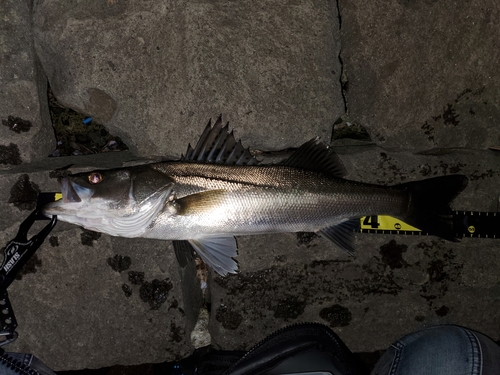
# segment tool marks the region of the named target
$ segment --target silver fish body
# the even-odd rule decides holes
[[[172,194],[164,209],[149,227],[143,237],[162,239],[187,239],[218,235],[239,235],[281,232],[316,232],[351,218],[382,213],[397,216],[405,216],[408,210],[409,197],[406,191],[396,188],[366,184],[330,177],[320,173],[297,169],[285,166],[233,166],[191,163],[165,163],[150,166],[154,169],[169,176],[173,181]]]
[[[120,169],[97,171],[72,175],[60,179],[63,199],[48,205],[44,211],[47,216],[57,215],[60,220],[80,225],[88,229],[123,237],[138,237],[173,240],[176,251],[188,243],[197,253],[221,275],[237,271],[237,265],[233,259],[236,255],[235,235],[289,232],[317,232],[351,254],[354,250],[354,232],[362,216],[383,214],[397,217],[428,232],[450,240],[455,240],[452,222],[449,215],[449,202],[467,185],[467,179],[460,175],[440,177],[387,187],[342,179],[346,172],[337,156],[326,146],[314,139],[306,143],[279,165],[259,165],[249,152],[240,145],[221,123],[220,117],[213,128],[209,122],[195,149],[188,147],[186,156],[180,162],[165,162]]]

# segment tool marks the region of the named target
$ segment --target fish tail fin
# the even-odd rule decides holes
[[[410,201],[407,213],[403,219],[407,223],[420,229],[424,232],[452,241],[457,241],[456,235],[453,226],[450,204],[457,195],[467,186],[468,180],[466,176],[462,175],[445,176],[432,178],[425,180],[402,184],[397,186],[408,191]]]

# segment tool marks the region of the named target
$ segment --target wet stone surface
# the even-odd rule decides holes
[[[47,73],[53,92],[61,102],[78,111],[99,118],[113,134],[120,136],[133,152],[142,156],[180,156],[189,142],[194,142],[208,119],[222,113],[247,136],[247,145],[261,149],[281,149],[301,144],[300,139],[309,139],[318,135],[325,139],[330,137],[332,122],[343,114],[345,108],[339,88],[341,67],[338,55],[340,48],[337,17],[335,4],[316,1],[304,3],[279,3],[264,1],[261,13],[248,1],[219,4],[182,2],[174,6],[149,0],[124,6],[119,2],[108,2],[103,9],[82,2],[69,9],[61,1],[38,3],[34,6],[33,21],[37,53]],[[206,19],[219,19],[221,27],[213,27]],[[70,21],[83,15],[91,23]],[[264,127],[272,128],[277,135],[271,139]],[[66,33],[64,40],[60,40],[61,31]],[[54,61],[58,61],[57,68],[52,69]]]
[[[156,310],[160,308],[167,300],[169,292],[173,286],[167,277],[165,280],[159,280],[155,279],[151,282],[145,281],[142,282],[139,292],[140,297],[142,301],[148,303],[152,310]]]
[[[238,328],[241,323],[243,319],[240,313],[234,311],[229,307],[221,304],[217,309],[215,317],[216,320],[221,323],[224,328],[230,330],[234,330]]]
[[[141,285],[144,281],[145,273],[143,272],[133,271],[129,271],[128,274],[128,280],[131,284],[136,285]]]
[[[20,271],[16,276],[16,280],[20,280],[22,279],[24,275],[37,273],[37,272],[42,266],[42,261],[38,255],[34,254],[23,267]]]
[[[24,120],[20,117],[8,116],[7,120],[2,120],[2,125],[7,126],[8,128],[16,133],[27,132],[31,129],[32,125],[30,121]]]
[[[82,229],[82,232],[80,236],[82,245],[93,247],[94,246],[94,242],[98,240],[101,236],[101,233],[89,230]]]
[[[50,236],[49,238],[49,242],[52,247],[56,247],[59,246],[59,240],[57,236]]]
[[[122,289],[124,293],[127,298],[131,296],[133,292],[131,287],[129,285],[125,284],[123,284],[122,287]]]
[[[123,256],[116,254],[114,257],[106,259],[108,264],[113,270],[117,272],[121,272],[129,269],[132,263],[131,258],[128,256]]]
[[[329,323],[330,327],[343,327],[349,325],[352,319],[352,315],[350,311],[346,308],[338,304],[331,305],[333,306],[322,309],[319,314],[322,319]]]
[[[313,239],[318,237],[319,236],[314,233],[308,232],[299,232],[295,235],[297,236],[297,241],[298,245],[309,245],[313,240]]]
[[[305,300],[298,296],[294,295],[286,295],[278,300],[276,305],[272,306],[270,308],[274,313],[274,317],[288,322],[288,321],[296,319],[303,314],[306,306]]]
[[[7,0],[0,3],[0,14],[2,14],[2,39],[0,46],[0,170],[8,170],[9,166],[36,161],[48,154],[50,149],[53,145],[53,133],[46,109],[47,103],[43,99],[43,93],[46,80],[35,53],[32,29],[32,4],[20,2],[13,0]]]
[[[80,236],[83,230],[60,222],[37,252],[27,273],[23,273],[21,281],[12,285],[9,291],[19,324],[18,331],[21,338],[9,350],[35,353],[51,367],[57,370],[70,368],[61,353],[67,353],[75,365],[74,369],[109,366],[114,363],[129,364],[160,362],[179,359],[191,353],[184,311],[185,306],[180,289],[181,284],[174,267],[170,272],[170,265],[175,263],[175,257],[168,249],[164,241],[140,241],[132,239],[120,239],[103,235],[90,246],[82,244]],[[98,358],[98,354],[105,352],[106,348],[130,341],[129,343]],[[70,326],[71,337],[61,330],[61,324]],[[53,358],[47,351],[49,347],[60,354]],[[143,346],[147,346],[147,351],[140,353]],[[124,243],[136,246],[129,249]],[[79,357],[83,350],[87,355]]]
[[[469,5],[464,7],[450,0],[424,3],[408,2],[394,2],[383,8],[356,0],[338,3],[342,19],[341,35],[344,42],[341,54],[348,83],[345,93],[351,121],[364,126],[374,142],[385,147],[419,151],[437,148],[458,147],[485,149],[498,142],[499,134],[488,119],[499,118],[500,112],[497,105],[499,94],[497,87],[498,72],[495,68],[497,58],[488,52],[494,49],[495,37],[498,33],[498,23],[490,21],[498,18],[497,6]]]
[[[11,142],[8,146],[0,145],[0,164],[7,164],[18,165],[22,163],[22,161],[19,149],[17,145],[12,143]]]
[[[326,259],[304,259],[314,254],[306,252],[321,252],[323,238],[314,240],[315,245],[307,250],[307,245],[300,245],[297,250],[289,248],[287,263],[277,261],[284,255],[275,256],[271,267],[250,272],[246,271],[224,278],[215,276],[211,285],[216,317],[211,324],[211,330],[218,344],[224,348],[248,349],[257,338],[271,333],[277,328],[298,322],[315,321],[335,327],[354,351],[366,351],[374,348],[383,349],[397,338],[396,331],[401,336],[408,332],[411,327],[418,328],[419,324],[430,324],[441,321],[467,325],[470,307],[462,302],[476,298],[474,291],[461,288],[461,280],[469,276],[464,274],[464,257],[467,253],[467,246],[436,239],[421,239],[402,236],[384,241],[387,237],[382,235],[361,236],[357,258],[348,258],[336,255],[338,259],[331,258],[332,254]],[[305,264],[292,263],[302,255],[294,253],[301,249]],[[491,289],[481,303],[487,304],[494,295]],[[379,330],[385,324],[392,326],[391,330]],[[237,324],[230,325],[233,317],[238,317]],[[456,300],[456,293],[461,294],[463,301]],[[491,319],[487,319],[486,325],[491,324]],[[362,341],[355,337],[366,337]]]
[[[28,174],[24,174],[19,177],[17,181],[10,191],[10,197],[8,202],[13,204],[18,208],[22,210],[32,210],[36,207],[37,197],[40,192],[39,186],[30,180]]]
[[[173,321],[170,325],[170,336],[173,341],[177,343],[183,341],[185,335],[185,331],[183,327],[176,325]]]
[[[398,245],[395,240],[391,240],[390,242],[380,247],[380,254],[382,257],[382,261],[388,265],[392,269],[397,268],[401,268],[409,265],[403,260],[402,254],[407,251],[408,247],[402,243]]]

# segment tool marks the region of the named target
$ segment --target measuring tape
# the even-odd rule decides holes
[[[494,212],[462,211],[454,211],[451,213],[453,221],[453,227],[457,238],[465,237],[488,238],[500,238],[500,213]],[[379,215],[373,216],[365,216],[360,219],[360,224],[359,233],[366,233],[391,234],[412,235],[427,235],[429,234],[404,222],[391,216]]]

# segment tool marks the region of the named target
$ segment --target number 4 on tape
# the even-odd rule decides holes
[[[392,232],[397,232],[401,231],[408,232],[421,232],[421,230],[410,225],[400,220],[390,216],[380,215],[373,216],[365,216],[360,219],[360,233],[381,233],[389,231]]]

